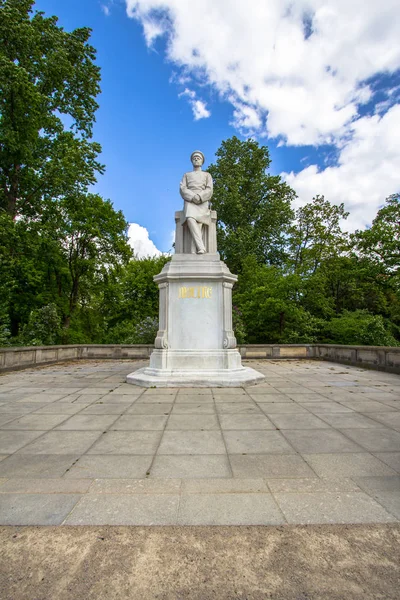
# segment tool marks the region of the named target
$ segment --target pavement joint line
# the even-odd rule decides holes
[[[177,390],[174,396],[174,398],[172,402],[172,406],[167,417],[164,427],[161,433],[159,441],[155,450],[149,467],[146,473],[146,480],[149,476],[150,477],[153,466],[156,458],[158,454],[158,451],[162,441],[165,430],[166,432],[167,425],[172,414],[174,406],[176,405],[176,399],[179,393],[179,390]],[[178,503],[179,505],[179,500]],[[178,514],[177,517],[178,519]]]
[[[211,392],[213,400],[213,404],[221,435],[224,445],[228,463],[231,476],[233,478],[234,476],[232,467],[229,453],[228,451],[224,433],[221,426],[220,417],[217,408],[213,389],[211,389]]]

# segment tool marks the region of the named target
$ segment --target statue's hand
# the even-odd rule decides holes
[[[193,198],[194,203],[198,205],[201,204],[202,201],[200,195],[196,194]]]

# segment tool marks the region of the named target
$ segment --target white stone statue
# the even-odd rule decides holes
[[[209,203],[213,193],[213,183],[211,175],[207,172],[202,171],[202,166],[205,160],[203,153],[199,151],[194,151],[191,156],[191,161],[193,165],[193,171],[185,173],[180,184],[180,193],[184,201],[184,205],[182,226],[186,221],[191,234],[197,254],[203,254],[207,252],[203,241],[202,232],[203,225],[209,226],[211,221],[211,216]]]

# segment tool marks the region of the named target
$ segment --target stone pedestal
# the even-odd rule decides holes
[[[177,247],[181,252],[175,254],[159,275],[153,277],[160,289],[159,328],[155,342],[155,348],[150,359],[150,366],[131,373],[127,378],[127,382],[145,387],[232,387],[255,383],[261,380],[265,377],[253,369],[243,367],[232,327],[232,288],[237,279],[220,259],[218,252],[208,252],[215,249],[215,228],[207,227],[204,236],[208,253],[200,255],[183,252],[185,230],[177,220],[177,229],[180,228]]]

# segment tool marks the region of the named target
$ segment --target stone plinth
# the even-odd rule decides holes
[[[232,288],[237,279],[220,259],[218,252],[203,254],[176,253],[160,274],[154,278],[160,289],[159,328],[155,342],[155,349],[150,358],[150,366],[128,375],[126,382],[146,387],[201,387],[238,386],[259,382],[265,377],[253,369],[243,367],[232,327]]]

